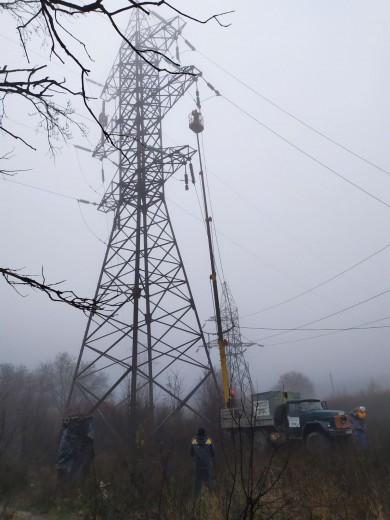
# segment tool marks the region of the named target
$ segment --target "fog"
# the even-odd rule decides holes
[[[202,80],[199,84],[205,127],[202,140],[214,224],[217,235],[216,251],[219,281],[227,281],[239,310],[243,341],[254,343],[245,352],[256,389],[263,392],[275,384],[282,373],[292,370],[303,372],[315,383],[318,394],[329,395],[333,384],[336,392],[366,387],[371,378],[386,386],[390,375],[388,350],[390,319],[390,240],[389,236],[390,192],[389,130],[390,102],[389,41],[390,7],[387,1],[240,1],[196,2],[175,2],[176,7],[203,20],[216,13],[234,10],[221,18],[229,27],[221,27],[214,19],[203,25],[189,20],[182,35],[198,50],[193,51],[180,39],[181,63],[198,67],[222,96],[216,96]],[[28,107],[15,98],[5,106],[10,129],[33,142],[36,152],[4,135],[0,145],[0,156],[13,149],[8,167],[22,170],[16,176],[0,178],[1,236],[1,266],[40,276],[42,268],[48,284],[65,280],[61,286],[87,298],[94,296],[112,216],[97,211],[95,205],[80,203],[76,199],[99,203],[114,171],[106,160],[104,185],[101,176],[101,163],[76,145],[93,150],[101,135],[80,100],[73,100],[77,119],[90,127],[86,138],[74,127],[73,136],[53,159],[48,152],[46,139]],[[0,280],[1,321],[0,361],[33,367],[63,351],[78,355],[87,320],[83,313],[64,304],[51,302],[45,295],[24,287],[16,291]],[[195,188],[185,191],[182,171],[167,182],[167,198],[176,236],[205,331],[214,333],[215,325],[207,320],[214,315],[209,279],[210,270],[205,229]],[[94,61],[88,63],[93,81],[104,85],[120,44],[100,15],[74,21],[74,31],[81,30]],[[196,148],[196,137],[188,128],[188,115],[195,107],[193,86],[163,121],[164,146],[187,144]],[[22,50],[11,22],[1,34],[1,56],[11,65],[21,63]],[[49,68],[75,86],[77,78],[75,65],[53,61]],[[35,36],[30,43],[32,64],[46,63],[49,52]],[[88,83],[93,109],[100,114],[100,86]],[[157,10],[163,16],[170,17],[169,8]],[[217,369],[220,363],[215,349],[212,354]],[[128,19],[125,15],[120,24],[125,27]]]

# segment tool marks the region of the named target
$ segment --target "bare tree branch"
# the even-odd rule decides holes
[[[4,168],[0,166],[0,173],[1,175],[12,176],[21,171],[30,171],[30,169],[26,169],[22,170],[18,169],[14,170]],[[5,153],[1,156],[0,157],[0,164],[1,162],[2,161],[6,161],[10,160],[14,158],[13,154],[14,150]]]
[[[34,110],[34,114],[39,116],[39,126],[45,130],[46,135],[51,152],[54,153],[55,149],[53,141],[60,137],[65,140],[71,138],[71,125],[77,126],[84,133],[86,128],[72,118],[73,110],[70,105],[69,100],[64,109],[52,100],[56,94],[67,94],[71,96],[83,96],[82,92],[75,92],[67,88],[65,84],[65,79],[59,81],[46,76],[41,75],[42,70],[46,68],[46,65],[27,68],[9,69],[5,65],[0,70],[0,103],[3,109],[0,115],[0,129],[12,137],[20,140],[27,146],[35,150],[35,148],[21,137],[16,135],[4,126],[5,112],[5,101],[7,96],[14,94],[28,101]]]
[[[28,286],[43,292],[53,301],[62,302],[85,312],[92,312],[96,313],[104,310],[104,306],[106,302],[98,302],[94,299],[86,298],[82,298],[76,295],[73,291],[56,289],[55,287],[63,283],[63,281],[51,284],[47,284],[42,270],[42,282],[40,282],[29,275],[26,276],[19,274],[19,270],[12,270],[8,268],[0,268],[0,273],[11,287],[22,296],[25,296],[18,291],[18,286]]]
[[[124,0],[122,6],[111,9],[107,6],[110,0],[95,0],[86,4],[64,0],[0,0],[0,13],[10,14],[16,21],[18,34],[24,53],[26,64],[18,68],[0,64],[0,131],[35,151],[35,146],[7,125],[6,107],[7,101],[11,96],[24,100],[38,119],[38,127],[44,130],[51,154],[54,155],[59,147],[58,142],[69,140],[72,136],[72,129],[77,128],[84,134],[87,129],[73,117],[74,111],[70,104],[70,99],[81,98],[88,111],[102,131],[103,136],[117,149],[110,133],[103,127],[90,105],[90,99],[86,93],[85,83],[90,71],[84,63],[85,59],[92,61],[85,43],[66,27],[66,21],[83,16],[85,20],[91,13],[98,13],[108,21],[114,34],[118,35],[135,53],[156,70],[172,74],[197,74],[192,67],[182,67],[167,55],[150,47],[138,48],[119,27],[116,21],[121,14],[138,8],[147,15],[151,14],[151,8],[165,5],[175,13],[202,24],[215,20],[220,26],[227,27],[219,19],[227,13],[216,14],[203,21],[180,11],[164,0],[156,1],[146,1]],[[92,299],[78,297],[73,291],[63,291],[57,288],[59,283],[47,284],[42,272],[42,282],[33,277],[20,275],[19,270],[0,268],[0,273],[11,287],[18,292],[18,286],[29,286],[45,293],[51,300],[62,302],[86,312],[96,312],[104,310],[101,306],[109,302],[97,302]],[[49,46],[49,61],[55,57],[63,64],[68,60],[77,66],[79,73],[79,85],[75,90],[68,87],[65,78],[59,79],[44,74],[47,65],[31,66],[28,48],[28,44],[33,35]],[[68,100],[64,107],[59,105],[57,101],[59,95],[67,96]],[[0,174],[13,175],[18,171],[0,167]],[[8,160],[12,157],[11,152],[0,155],[0,160]],[[168,68],[160,67],[161,58],[168,63]]]
[[[100,127],[106,139],[111,142],[110,136],[100,123],[89,104],[89,99],[86,94],[85,81],[90,71],[83,63],[83,55],[92,61],[84,42],[70,31],[63,22],[70,18],[89,15],[93,13],[101,14],[110,24],[114,32],[137,54],[155,69],[173,74],[196,74],[191,67],[176,69],[181,66],[165,54],[153,48],[137,48],[115,22],[118,15],[138,8],[147,15],[152,14],[150,9],[165,5],[176,14],[198,23],[204,24],[214,20],[223,28],[229,25],[222,23],[221,18],[232,11],[217,14],[202,20],[183,12],[164,0],[139,2],[132,0],[127,0],[120,8],[110,9],[107,5],[109,0],[96,0],[86,4],[64,0],[0,0],[0,10],[11,14],[17,22],[17,29],[26,59],[29,65],[28,44],[29,40],[34,34],[44,41],[47,37],[50,47],[50,58],[54,56],[62,63],[69,58],[76,65],[80,72],[80,89],[76,92],[65,87],[65,79],[59,80],[39,75],[46,66],[29,67],[11,70],[4,66],[0,71],[0,130],[34,150],[33,145],[4,126],[5,107],[4,103],[7,96],[13,94],[28,100],[34,107],[35,113],[39,118],[39,126],[44,128],[47,136],[50,152],[54,154],[57,147],[53,144],[60,139],[65,141],[71,137],[71,126],[76,125],[83,133],[86,129],[71,117],[73,113],[69,103],[64,108],[55,103],[54,96],[58,94],[66,94],[70,97],[81,96],[88,111]],[[159,62],[148,57],[153,55],[157,56],[173,66],[172,70],[160,66]],[[82,50],[81,56],[69,44],[69,39],[78,44]]]

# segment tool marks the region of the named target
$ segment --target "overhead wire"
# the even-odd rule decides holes
[[[102,182],[98,188],[96,189],[94,189],[87,180],[81,165],[80,160],[77,149],[78,148],[74,147],[76,155],[78,165],[83,178],[88,187],[96,194],[100,196],[97,190],[98,190],[104,186],[104,185]]]
[[[6,182],[10,182],[51,194],[77,201],[79,206],[79,210],[82,218],[86,226],[89,230],[95,237],[98,240],[102,243],[106,245],[106,242],[99,238],[91,229],[86,221],[81,209],[80,203],[87,203],[93,205],[98,206],[98,203],[85,200],[55,192],[54,191],[36,187],[31,185],[10,179],[3,178]],[[388,244],[352,266],[331,278],[325,281],[311,289],[301,294],[302,295],[313,290],[318,287],[323,285],[349,271],[376,255],[388,248],[390,244]],[[340,311],[314,321],[309,323],[311,324],[317,322],[345,311],[350,309],[384,294],[389,291],[384,292],[379,294]],[[279,330],[283,330],[283,333],[288,332],[304,330],[305,325],[291,329],[276,329]],[[336,329],[336,331],[351,330],[361,329],[363,327],[360,326],[356,327],[351,327],[343,329]],[[240,327],[246,329],[275,330],[273,329],[262,327],[256,328],[244,327]],[[260,341],[273,337],[279,335],[279,334],[263,338],[257,341]],[[298,296],[291,298],[294,299],[301,295],[297,295]],[[244,317],[251,316],[249,315],[245,315]],[[312,329],[315,330],[323,330],[321,329]],[[249,338],[245,338],[250,342]],[[200,205],[200,202],[198,197],[198,201]],[[310,339],[309,337],[304,339]],[[220,233],[218,232],[215,230],[216,233]],[[175,204],[179,207],[181,206]],[[253,313],[252,315],[258,313]],[[187,213],[191,213],[187,211]]]
[[[224,180],[218,176],[215,172],[211,172],[216,178],[230,189],[237,195],[245,200],[247,204],[251,205],[253,207],[268,219],[271,223],[275,225],[283,231],[289,236],[300,243],[303,247],[307,248],[314,256],[318,256],[298,239],[276,223],[266,214],[260,210],[241,194]],[[242,318],[248,317],[283,304],[300,296],[308,293],[328,282],[325,281],[289,299],[269,307],[253,313],[241,316]],[[279,270],[273,265],[267,262],[253,253],[245,249],[248,252],[264,263],[281,274],[289,278],[299,285],[303,285],[300,282],[290,277],[284,272]],[[218,236],[219,234],[228,240],[234,243],[238,248],[243,249],[245,248],[227,236],[216,230],[214,225],[214,230],[218,248],[219,258],[221,258]],[[199,199],[199,195],[197,191],[196,184],[195,188],[201,213],[203,215],[203,210]],[[179,205],[175,204],[181,209],[189,214],[194,218],[197,218],[192,214]],[[176,144],[178,144],[170,137],[168,138]],[[340,273],[334,277],[335,279],[343,273]],[[344,271],[346,272],[354,267],[351,267]],[[202,138],[202,146],[204,148],[203,137]],[[363,262],[364,260],[355,265],[356,266]],[[194,96],[190,96],[194,101]],[[210,172],[209,167],[206,172]],[[327,281],[331,281],[334,278],[332,278]],[[223,277],[225,280],[225,276],[223,273]],[[382,250],[372,255],[373,256]],[[203,156],[204,154],[204,150],[203,148]],[[319,257],[320,260],[323,260]]]
[[[7,178],[3,177],[0,177],[1,180],[19,185],[46,193],[52,195],[58,196],[72,200],[77,202],[80,214],[84,223],[86,227],[93,236],[100,242],[105,245],[108,243],[99,237],[96,234],[91,228],[87,222],[82,212],[81,208],[81,204],[85,204],[92,205],[96,207],[99,206],[99,203],[80,198],[74,197],[50,190],[45,189],[34,186]]]
[[[96,233],[91,229],[86,220],[81,209],[81,205],[79,200],[78,202],[78,205],[80,213],[81,216],[87,228],[96,239],[100,242],[106,246],[108,242],[107,240],[105,241],[98,237]]]
[[[301,328],[297,330],[297,332],[308,331],[312,332],[315,331],[336,331],[363,330],[377,329],[386,328],[390,328],[390,325],[382,325],[384,326],[365,327],[361,326],[357,326],[337,328]],[[256,330],[279,331],[289,331],[292,329],[286,328],[282,328],[260,327],[242,327],[241,325],[240,329],[251,330]]]
[[[366,194],[372,197],[379,202],[390,208],[390,205],[380,199],[343,176],[336,171],[309,154],[267,126],[230,100],[225,96],[223,96],[226,100],[267,129],[286,142],[312,159],[316,162],[341,178]],[[268,309],[273,308],[293,300],[308,293],[325,284],[337,278],[386,249],[390,245],[388,245],[359,262],[331,278],[295,296],[268,308],[242,317],[248,317]],[[324,134],[316,130],[272,102],[270,103],[314,131],[345,150],[351,153],[360,159],[376,168],[378,166],[367,160],[338,143]],[[387,174],[388,172],[379,167],[377,168]],[[261,97],[265,97],[257,92],[255,93]],[[193,50],[197,50],[194,47]],[[203,78],[206,83],[206,80]]]
[[[291,328],[286,331],[260,338],[259,341],[263,341],[264,340],[291,332],[296,331],[302,328],[335,316],[354,308],[355,308],[363,304],[378,298],[390,292],[390,289],[387,290],[365,299],[358,302],[333,313],[327,315],[299,326]]]
[[[390,204],[387,203],[381,199],[380,199],[366,190],[343,176],[336,171],[306,152],[290,141],[285,138],[253,116],[248,112],[240,107],[225,96],[222,95],[226,100],[238,109],[257,122],[262,126],[304,154],[319,164],[333,173],[347,182],[374,199],[390,208]],[[307,292],[311,292],[310,288]],[[206,83],[208,82],[203,78]],[[343,312],[342,310],[337,312]],[[284,335],[284,332],[280,333]],[[267,338],[261,338],[262,340]],[[346,273],[349,269],[345,271]]]
[[[261,121],[244,109],[223,95],[220,96],[233,106],[246,115],[254,121],[286,143],[298,151],[338,177],[354,187],[363,193],[389,208],[390,208],[390,204],[381,199],[344,176],[318,159],[301,148],[288,139],[283,136]]]
[[[337,274],[305,291],[285,300],[252,313],[240,316],[240,319],[245,318],[267,311],[278,307],[282,305],[290,302],[317,289],[322,286],[332,281],[355,268],[377,255],[390,247],[390,244],[387,245],[376,251],[358,262]]]
[[[29,188],[48,193],[50,194],[59,196],[79,202],[92,205],[97,206],[100,204],[98,203],[79,198],[59,193],[54,191],[41,188],[17,181],[3,177],[1,180],[12,183],[21,185]]]
[[[292,239],[299,243],[302,247],[308,251],[319,260],[323,261],[323,259],[314,251],[298,238],[278,223],[271,218],[267,213],[260,209],[241,193],[232,186],[224,179],[209,169],[209,172],[236,195],[242,199],[246,204],[246,205],[250,206],[261,215],[267,219],[273,225]]]
[[[79,208],[80,214],[87,228],[95,238],[97,238],[101,243],[106,244],[106,242],[99,238],[93,231],[88,224],[81,210],[80,203],[89,204],[97,206],[99,205],[98,203],[89,201],[84,199],[79,199],[75,197],[69,196],[56,192],[40,188],[16,181],[12,180],[8,178],[6,179],[3,176],[2,180],[6,180],[7,182],[12,182],[26,187],[66,198],[77,201],[79,204]],[[89,184],[82,169],[80,161],[77,150],[77,146],[74,145],[78,165],[82,176],[84,180],[90,189],[95,193],[100,196],[96,189],[95,189]],[[41,134],[45,134],[45,132],[39,129],[35,129],[30,126],[15,120],[8,118],[12,122]],[[74,112],[74,113],[90,122],[94,121],[81,114]],[[85,136],[90,145],[92,143],[87,136]],[[66,145],[67,143],[64,138],[60,138]],[[8,40],[15,42],[9,38],[2,36]],[[104,185],[102,183],[97,189],[99,189]],[[33,51],[37,55],[41,56],[40,54]]]
[[[269,343],[264,345],[264,347],[278,346],[288,344],[297,343],[330,335],[337,334],[341,332],[345,332],[343,329],[341,330],[331,331],[326,333],[308,337],[291,340],[275,343]],[[390,315],[386,317],[367,322],[364,323],[359,326],[359,325],[355,326],[359,329],[364,326],[368,325],[389,319],[390,319]],[[347,331],[350,329],[346,329]]]
[[[359,263],[352,267],[344,271],[342,272],[344,273],[340,273],[334,277],[322,283],[315,287],[310,289],[299,295],[288,300],[285,301],[291,301],[291,300],[296,298],[300,296],[309,292],[333,279],[338,278],[336,277],[340,276],[349,270],[363,262],[359,262]],[[264,124],[254,118],[248,113],[236,105],[228,99],[225,97],[226,100],[231,103],[239,109],[245,113],[249,116],[256,120],[256,121],[264,126],[265,126]],[[288,141],[287,141],[288,143],[298,149],[303,153],[314,160],[315,160],[321,164],[326,167],[327,166],[317,160],[311,156],[307,154],[302,150],[298,148],[292,143]],[[365,190],[364,190],[347,179],[341,176],[345,181],[346,179],[348,183],[349,182],[369,195],[371,195]],[[219,250],[219,246],[218,242],[217,233],[216,229],[214,229],[214,233],[216,238],[217,238],[217,244],[219,255],[220,260],[221,258],[220,252]],[[379,202],[381,202],[390,207],[390,205],[387,204],[383,201],[374,196]],[[281,138],[285,140],[284,138],[275,132],[272,132],[276,135]],[[77,199],[73,197],[68,197],[79,202],[80,202],[80,199]],[[273,308],[284,303],[286,303],[285,302],[281,302],[281,303],[275,306],[269,307],[272,308]],[[59,193],[52,192],[54,194],[60,195],[66,197],[65,195],[57,194]],[[40,190],[43,191],[47,191],[49,194],[50,192],[51,191],[46,190]],[[262,312],[268,309],[264,309],[260,311],[257,312]],[[221,262],[222,273],[223,271],[223,267]],[[301,121],[293,116],[291,117],[293,117],[299,121],[302,122]],[[266,128],[271,131],[273,130],[267,127]],[[305,124],[306,123],[301,122],[306,126],[309,126]],[[331,168],[330,170],[337,174],[337,172],[334,172]],[[246,317],[251,315],[247,315],[246,315],[242,317]],[[79,159],[77,155],[78,163],[79,161]],[[316,133],[318,133],[321,135],[323,135],[319,132]],[[370,164],[372,164],[368,161],[365,162],[367,162]],[[360,158],[358,155],[354,154],[355,155]],[[28,186],[30,187],[35,188],[32,186]],[[91,186],[89,187],[92,189],[93,189]],[[253,313],[252,315],[258,313]],[[339,145],[343,148],[345,148],[341,146],[342,145]],[[262,97],[261,95],[257,93],[259,95]],[[96,192],[94,189],[93,192],[94,190],[96,194]],[[276,108],[281,108],[279,107],[278,107]],[[282,110],[284,111],[285,110],[281,109]],[[334,144],[339,144],[337,143],[336,143]],[[374,166],[376,167],[377,166],[373,165]],[[389,173],[387,172],[386,172],[384,173]],[[21,183],[19,184],[24,184],[22,183]],[[38,188],[37,188],[35,189],[40,189]],[[214,228],[216,227],[214,226],[213,226]],[[331,139],[330,140],[333,142]],[[203,146],[203,141],[202,144]],[[100,238],[99,240],[101,241]],[[237,79],[236,77],[235,79]],[[249,86],[248,88],[250,88]],[[269,101],[268,99],[267,101]],[[277,106],[276,104],[275,106]],[[289,115],[291,115],[290,113]],[[83,117],[82,115],[81,117]],[[348,149],[347,151],[349,151]],[[77,154],[77,152],[75,153]],[[14,182],[16,182],[15,180]],[[25,185],[27,186],[29,185]],[[93,202],[92,204],[94,204]],[[388,247],[387,245],[386,247]],[[85,222],[85,219],[84,220]]]
[[[250,254],[262,262],[263,262],[268,263],[256,254],[239,244],[228,236],[223,233],[219,229],[218,234],[244,251]],[[177,207],[189,215],[197,220],[200,219],[186,208],[182,206],[175,201],[168,198],[166,199],[173,205]],[[389,245],[382,248],[363,260],[345,270],[345,272],[349,271],[361,264],[365,261],[379,253],[384,250],[388,247],[390,247],[390,243]],[[276,268],[273,268],[278,272],[282,274],[287,277],[289,276]],[[320,286],[323,285],[332,280],[330,279],[318,285]],[[249,316],[253,315],[251,314],[249,315],[239,316],[239,319]],[[344,273],[340,273],[331,279],[342,275]],[[300,297],[298,295],[292,299]],[[308,292],[315,289],[311,288]],[[287,329],[291,331],[296,329]],[[337,312],[344,312],[341,310]],[[270,263],[269,266],[273,267]],[[306,325],[302,325],[303,328]]]
[[[295,236],[288,232],[287,230],[277,223],[270,217],[256,206],[228,183],[222,178],[209,168],[207,168],[207,172],[212,174],[217,179],[239,197],[243,199],[247,205],[251,206],[258,212],[270,221],[274,225],[288,236],[299,243],[303,247],[306,249],[317,258],[323,261],[324,260],[320,257],[305,244]],[[197,195],[198,199],[198,203],[202,214],[203,212],[199,198],[196,185],[195,184],[195,188]],[[177,145],[178,143],[172,137],[168,136],[173,143]],[[261,261],[265,263],[270,267],[275,268],[270,264],[260,258]],[[289,278],[299,285],[303,285],[296,280]],[[242,248],[238,243],[234,243],[237,247]],[[182,180],[174,178],[174,179],[182,183]],[[287,277],[286,273],[280,272]],[[224,237],[230,240],[225,234]],[[177,206],[184,210],[181,206]],[[191,216],[195,217],[192,213]],[[218,232],[217,235],[222,233]]]
[[[296,280],[274,266],[273,265],[257,255],[256,253],[252,252],[243,246],[220,231],[216,232],[232,243],[237,247],[250,254],[259,260],[289,279],[300,285],[303,285]],[[171,202],[184,211],[196,218],[193,214],[172,200]],[[199,198],[199,194],[196,187],[195,188],[196,192],[199,206],[202,214],[203,214],[202,206]],[[69,198],[77,201],[80,200],[75,197],[71,197],[61,194],[54,192],[51,193]],[[19,184],[35,189],[41,189],[27,184],[19,183]],[[17,183],[17,181],[12,181],[9,179],[7,179],[8,182],[12,182]],[[97,206],[100,204],[89,202],[92,204]],[[42,189],[40,190],[49,192],[51,191]],[[204,217],[203,220],[204,223]]]
[[[268,98],[221,66],[196,48],[192,46],[194,51],[196,52],[218,68],[238,82],[257,96],[261,98],[279,110],[315,133],[347,152],[355,157],[387,175],[390,175],[389,171],[376,164],[350,149],[324,133],[318,130],[279,105]]]
[[[362,192],[390,208],[390,204],[377,197],[360,186],[345,177],[335,170],[313,156],[309,154],[299,147],[260,121],[245,110],[240,107],[225,96],[222,96],[230,103],[245,114],[278,137],[311,159],[336,175]],[[328,280],[318,285],[320,286],[344,274],[353,268],[359,265],[387,247],[386,247],[365,259]],[[306,294],[316,288],[311,288],[300,295]],[[289,301],[298,297],[297,296],[287,300]],[[344,311],[342,310],[334,314]],[[262,340],[267,338],[261,338]],[[257,313],[253,313],[252,315]]]

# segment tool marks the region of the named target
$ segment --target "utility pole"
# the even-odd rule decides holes
[[[146,401],[152,430],[158,429],[183,406],[196,413],[190,401],[209,376],[217,383],[183,262],[179,251],[165,199],[165,182],[180,168],[189,162],[196,151],[186,146],[162,148],[162,120],[195,81],[198,71],[191,67],[174,68],[164,59],[177,42],[185,24],[178,16],[167,21],[160,18],[153,25],[140,9],[135,9],[126,33],[128,40],[134,42],[135,50],[123,41],[116,61],[103,89],[102,97],[107,107],[115,102],[115,107],[109,119],[104,110],[100,121],[107,121],[106,131],[111,137],[111,142],[102,138],[93,155],[102,161],[107,157],[120,155],[117,174],[104,196],[99,208],[102,212],[113,212],[113,223],[97,285],[95,298],[98,304],[107,303],[105,313],[90,313],[68,402],[68,410],[81,394],[88,405],[84,412],[90,414],[97,410],[108,397],[112,397],[124,382],[129,383],[130,391],[128,398],[133,442],[140,418],[139,395]],[[88,375],[102,371],[109,377],[109,387],[103,391],[89,388]],[[177,405],[156,423],[154,413],[158,394],[159,398],[173,400]],[[186,381],[182,396],[175,395],[167,384],[171,371],[179,372]]]
[[[333,396],[335,393],[333,378],[331,372],[329,375],[331,383],[332,391]]]

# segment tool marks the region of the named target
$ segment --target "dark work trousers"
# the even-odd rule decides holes
[[[202,483],[204,483],[206,487],[210,490],[211,488],[211,476],[212,468],[210,467],[194,467],[195,475],[195,495],[199,495],[201,488]]]
[[[367,447],[367,442],[365,430],[359,429],[355,429],[353,432],[361,448],[366,449]]]

